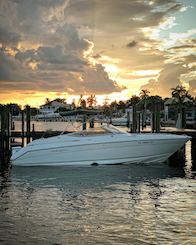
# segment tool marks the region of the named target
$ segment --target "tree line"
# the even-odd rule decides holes
[[[130,99],[123,101],[124,100],[117,101],[115,100],[111,102],[109,98],[106,96],[101,107],[106,111],[108,110],[115,111],[121,110],[123,111],[131,106],[137,106],[138,109],[151,109],[156,103],[163,109],[164,103],[170,98],[163,98],[158,95],[150,95],[150,91],[146,90],[141,90],[139,96],[133,95]],[[173,100],[173,104],[177,106],[180,111],[183,107],[192,106],[196,106],[196,97],[193,97],[185,87],[181,85],[179,85],[174,88],[171,88],[171,97]],[[95,94],[92,94],[86,98],[84,95],[80,95],[78,102],[74,101],[72,103],[72,108],[74,109],[78,108],[87,109],[94,109],[97,105],[97,99]],[[11,108],[12,115],[17,115],[22,109],[20,105],[16,104],[10,104],[6,104]],[[55,100],[51,100],[48,98],[45,99],[45,104],[48,104],[54,101],[65,104],[67,103],[66,98],[56,98]],[[38,108],[31,107],[31,115],[35,115],[39,112]],[[4,106],[0,103],[0,110]],[[24,112],[26,109],[24,106]]]

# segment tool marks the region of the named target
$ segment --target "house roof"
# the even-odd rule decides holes
[[[58,106],[63,106],[63,107],[67,105],[67,103],[63,103],[56,100],[51,100],[53,101],[50,101],[40,106],[41,107],[50,106],[51,104],[60,105]]]
[[[170,99],[166,100],[164,104],[167,105],[174,105],[178,103],[179,102],[178,98],[174,97],[171,97],[173,98],[168,98]],[[190,98],[186,97],[185,97],[183,101],[183,103],[193,102],[192,101]]]
[[[177,104],[178,102],[177,98],[173,97],[171,98],[169,98],[169,99],[165,101],[164,105],[167,105],[165,106],[170,105]]]

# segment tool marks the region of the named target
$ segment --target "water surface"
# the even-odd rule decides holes
[[[15,167],[1,173],[0,182],[0,244],[119,244],[192,244],[196,243],[195,216],[195,175],[193,153],[190,142],[188,142],[185,151],[185,162],[172,167],[167,164],[134,164],[127,166],[122,165],[78,167],[69,166],[47,167]]]

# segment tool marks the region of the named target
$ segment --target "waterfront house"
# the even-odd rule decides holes
[[[67,102],[62,103],[64,102],[60,102],[57,98],[56,100],[53,100],[48,102],[43,105],[41,105],[39,110],[41,114],[48,114],[55,113],[58,109],[63,108],[66,110],[66,109],[69,110],[71,109],[71,105],[66,103]]]
[[[192,106],[191,108],[187,108],[186,111],[186,127],[188,128],[192,128],[196,129],[196,106]]]
[[[176,98],[169,98],[164,104],[164,123],[166,123],[168,125],[177,125],[178,119],[179,119],[179,115],[177,103]],[[186,128],[196,128],[196,106],[189,104],[187,104],[183,106],[184,110],[184,116],[185,124]],[[188,102],[188,99],[187,100]]]

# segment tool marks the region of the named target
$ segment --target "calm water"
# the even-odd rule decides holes
[[[167,164],[134,164],[127,166],[120,165],[106,166],[72,167],[17,167],[1,172],[0,181],[0,244],[85,244],[178,244],[196,244],[196,233],[195,220],[196,216],[195,173],[195,150],[191,148],[191,141],[186,144],[184,162],[172,167]]]

